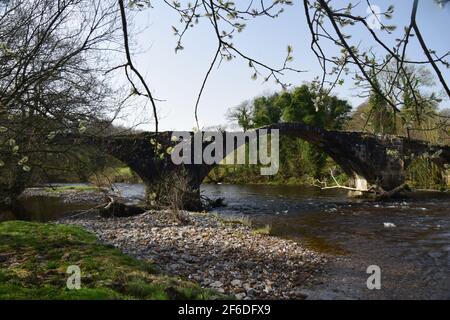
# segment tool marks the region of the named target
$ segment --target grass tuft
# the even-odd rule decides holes
[[[271,225],[267,224],[265,226],[253,229],[252,232],[253,234],[266,235],[271,235],[272,231],[272,229]]]

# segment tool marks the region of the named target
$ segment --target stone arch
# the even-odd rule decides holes
[[[450,146],[431,145],[425,142],[394,136],[375,135],[357,132],[350,132],[330,131],[301,123],[281,123],[264,127],[256,130],[267,129],[278,129],[280,134],[299,138],[317,146],[330,156],[347,174],[357,179],[361,179],[388,191],[397,187],[405,181],[405,169],[409,164],[412,157],[426,153],[434,154],[433,160],[440,164],[450,163]],[[181,172],[186,175],[186,187],[191,195],[199,200],[188,209],[197,209],[201,206],[199,188],[203,180],[216,164],[211,165],[203,163],[195,165],[193,150],[191,156],[191,164],[175,165],[171,160],[170,155],[163,153],[166,148],[175,146],[177,142],[172,141],[172,131],[157,133],[147,132],[129,135],[103,137],[87,136],[65,136],[75,143],[87,144],[95,146],[125,163],[140,176],[150,191],[158,190],[157,185],[170,175],[175,175]],[[204,147],[209,143],[203,143],[202,152]],[[194,133],[189,133],[193,140]],[[163,157],[159,157],[162,149]],[[227,156],[224,149],[223,156]],[[225,136],[227,132],[221,132]]]

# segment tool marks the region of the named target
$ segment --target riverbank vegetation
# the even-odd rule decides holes
[[[94,235],[77,226],[72,226],[11,221],[0,223],[0,299],[209,299],[220,296],[210,290],[205,290],[192,283],[158,273],[150,263],[129,257],[111,246],[100,244]],[[75,265],[81,268],[81,290],[69,290],[65,284],[70,274],[65,273],[70,265]]]
[[[330,130],[340,130],[404,136],[433,143],[450,144],[448,119],[449,109],[440,110],[437,106],[440,100],[435,93],[421,92],[423,107],[419,113],[412,114],[412,107],[406,103],[399,113],[394,113],[375,90],[368,89],[368,100],[353,110],[347,102],[331,95],[318,92],[313,82],[290,90],[255,98],[229,110],[228,116],[229,120],[239,125],[244,131],[281,122],[301,122]],[[335,178],[340,184],[348,183],[348,178],[331,158],[319,149],[300,139],[281,136],[280,141],[280,170],[276,176],[260,176],[258,166],[239,165],[216,167],[210,174],[207,181],[229,183],[298,184],[314,185],[320,181],[333,182]],[[429,157],[425,156],[414,159],[406,174],[409,185],[417,188],[444,189],[450,186],[450,171],[436,166]],[[415,69],[411,71],[415,76],[417,86],[423,89],[432,85],[432,77],[426,69]],[[405,102],[410,101],[411,97],[405,96]],[[319,96],[322,102],[316,103]]]

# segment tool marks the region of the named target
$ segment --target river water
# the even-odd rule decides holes
[[[306,247],[329,255],[331,262],[317,283],[312,287],[305,289],[305,293],[312,299],[450,299],[450,194],[425,192],[413,194],[407,198],[380,203],[364,201],[347,198],[345,190],[330,190],[324,191],[314,188],[290,186],[234,185],[203,185],[202,193],[211,198],[223,197],[227,206],[213,210],[223,215],[246,215],[257,225],[271,225],[271,234],[300,242]],[[10,218],[45,221],[54,219],[66,212],[92,206],[90,203],[63,203],[54,198],[46,199],[37,197],[24,200],[24,211]],[[144,197],[144,187],[140,185],[117,184],[116,188],[120,191],[121,195],[133,201],[138,201]],[[381,289],[368,290],[366,283],[370,274],[365,273],[370,265],[377,265],[381,271]]]

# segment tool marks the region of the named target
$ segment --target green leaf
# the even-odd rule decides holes
[[[47,135],[47,137],[50,141],[51,140],[55,138],[56,134],[56,133],[57,132],[53,131],[51,132]]]

